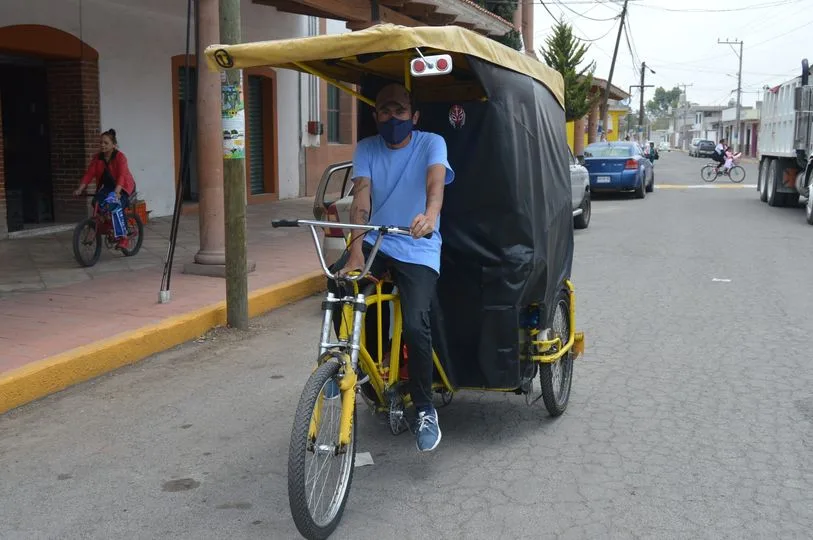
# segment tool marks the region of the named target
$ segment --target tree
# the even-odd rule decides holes
[[[681,95],[680,87],[675,87],[667,92],[663,87],[659,87],[655,90],[653,98],[648,101],[646,105],[646,109],[649,113],[657,118],[669,114],[670,108],[677,108]]]
[[[578,67],[583,63],[589,46],[573,35],[571,26],[559,21],[554,25],[551,35],[545,39],[546,46],[540,50],[541,55],[547,65],[560,73],[564,80],[566,121],[581,120],[590,110],[598,97],[590,94],[593,84],[593,73],[595,69],[595,62],[591,62],[582,68]]]
[[[476,0],[477,4],[487,9],[491,12],[509,22],[513,21],[514,15],[518,6],[518,0]],[[514,29],[504,35],[493,38],[496,41],[517,50],[521,50],[523,45],[520,33]]]
[[[735,107],[737,102],[736,103],[736,99],[732,98],[728,101],[728,107]]]

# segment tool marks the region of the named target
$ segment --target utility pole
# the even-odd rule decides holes
[[[221,74],[221,98],[222,130],[230,133],[228,140],[224,137],[223,146],[224,203],[225,219],[225,264],[227,325],[242,330],[248,329],[248,294],[247,275],[249,270],[247,258],[246,231],[245,121],[242,82],[242,71],[238,69],[229,69]],[[237,44],[241,42],[240,0],[219,0],[219,21],[220,39],[223,44]]]
[[[685,136],[686,120],[688,109],[688,100],[686,90],[687,87],[693,86],[693,83],[689,84],[678,84],[677,86],[683,88],[684,101],[684,105],[683,124],[681,132],[681,136],[682,140],[680,142],[682,147]]]
[[[646,87],[645,82],[645,73],[647,69],[653,74],[657,73],[650,68],[647,68],[646,63],[642,61],[641,70],[641,78],[640,85],[641,91],[640,98],[639,125],[643,131],[644,121],[644,88]]]
[[[741,152],[741,128],[740,124],[741,116],[741,97],[742,89],[741,82],[743,53],[743,41],[736,39],[732,41],[728,40],[722,41],[718,39],[718,44],[739,45],[739,52],[738,56],[739,60],[738,79],[735,130],[736,145],[735,149]]]
[[[640,85],[629,85],[628,93],[631,97],[633,88],[639,88],[642,94],[641,98],[643,102],[643,88],[653,87],[655,85],[646,85],[642,84]],[[628,114],[628,126],[631,122],[631,98],[630,100],[630,111]],[[639,120],[639,125],[642,129],[643,127]],[[629,130],[629,125],[628,128]]]
[[[600,117],[599,121],[605,134],[607,130],[607,117],[609,93],[611,88],[613,75],[622,32],[623,31],[627,9],[628,0],[624,0],[622,11],[620,15],[620,22],[609,74],[600,110]]]

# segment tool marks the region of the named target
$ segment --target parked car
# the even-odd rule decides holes
[[[696,157],[696,153],[698,149],[698,144],[704,139],[700,138],[693,138],[690,143],[688,151],[688,155],[691,157]]]
[[[637,198],[645,198],[646,192],[653,192],[655,179],[654,172],[654,164],[649,158],[645,157],[642,149],[636,142],[605,142],[589,144],[585,149],[585,166],[589,172],[591,192],[634,190]]]
[[[572,204],[575,229],[586,229],[589,225],[591,214],[591,198],[589,173],[586,167],[579,162],[579,160],[575,159],[571,151],[569,151],[571,188],[572,194]]]
[[[671,148],[668,142],[664,141],[661,141],[658,146],[659,151],[663,152],[664,151],[671,152]]]
[[[698,143],[695,155],[697,157],[711,157],[714,152],[715,146],[716,146],[714,142],[709,140],[702,140]]]
[[[343,222],[349,222],[352,199],[352,161],[346,161],[329,166],[322,175],[314,197],[313,215],[316,220]],[[573,216],[575,229],[584,229],[588,227],[591,215],[590,181],[588,170],[574,158],[573,154],[569,152]],[[324,231],[323,251],[328,264],[335,262],[344,252],[346,245],[346,236],[341,228],[329,228]]]

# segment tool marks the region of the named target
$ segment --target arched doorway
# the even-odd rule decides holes
[[[73,35],[52,27],[37,25],[14,25],[0,28],[0,146],[0,232],[40,226],[50,223],[70,223],[87,214],[87,201],[73,199],[71,195],[83,173],[89,156],[96,149],[99,126],[99,95],[98,52]]]

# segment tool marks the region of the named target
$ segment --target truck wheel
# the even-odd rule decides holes
[[[764,158],[760,163],[758,181],[758,188],[760,201],[765,202],[767,201],[767,177],[769,169],[770,164],[773,160],[769,158]]]
[[[778,207],[785,206],[785,194],[777,191],[779,183],[782,181],[782,174],[781,159],[772,159],[768,170],[766,187],[767,195],[767,202],[769,206]]]

